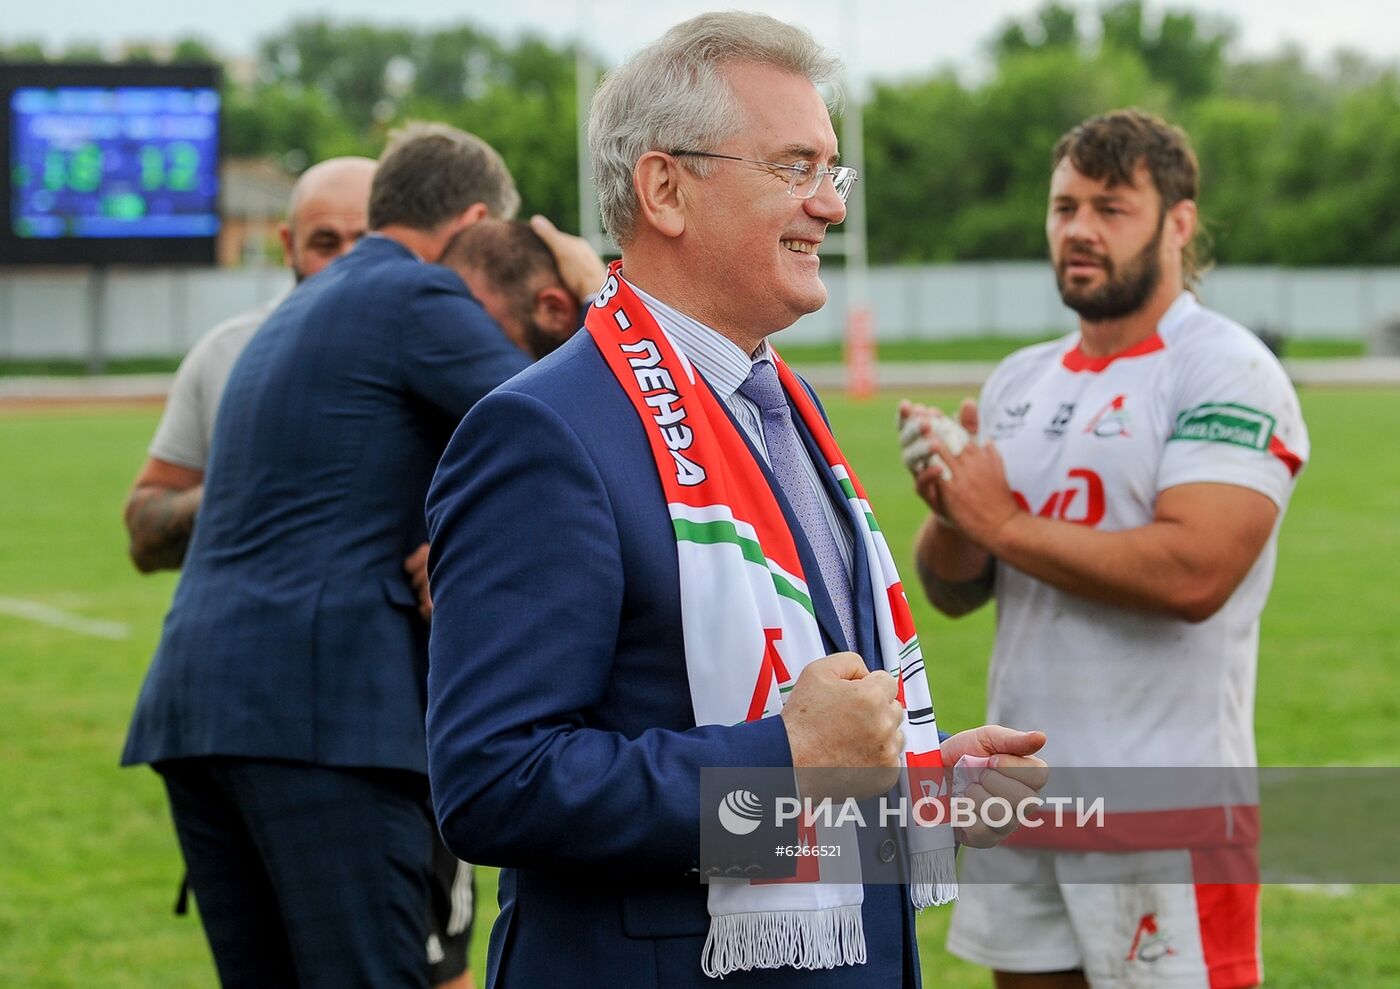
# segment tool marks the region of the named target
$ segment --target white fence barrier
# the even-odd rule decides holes
[[[149,356],[179,356],[211,326],[274,295],[289,278],[280,267],[208,270],[111,271],[98,280],[85,271],[11,270],[0,273],[0,359],[104,359]],[[929,340],[985,334],[1028,337],[1073,328],[1073,316],[1060,303],[1048,265],[1029,261],[872,268],[868,282],[876,340]],[[1400,268],[1350,269],[1289,269],[1262,267],[1229,267],[1212,271],[1201,286],[1206,303],[1252,328],[1297,337],[1367,340],[1377,334],[1380,326],[1400,320]],[[781,338],[788,343],[823,343],[842,339],[847,298],[845,271],[832,265],[823,276],[831,292],[827,308],[800,321]]]

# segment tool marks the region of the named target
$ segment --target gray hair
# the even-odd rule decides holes
[[[490,216],[506,219],[513,217],[521,202],[511,174],[499,153],[479,137],[442,123],[412,122],[392,132],[371,186],[368,216],[369,229],[378,230],[390,224],[431,231],[478,202],[485,204]]]
[[[634,238],[639,208],[632,177],[637,161],[650,150],[708,150],[741,129],[744,124],[741,108],[722,70],[728,63],[747,63],[774,67],[807,78],[815,86],[835,83],[841,71],[841,61],[821,47],[806,30],[760,14],[733,11],[703,14],[676,26],[607,76],[593,98],[588,125],[588,139],[603,225],[616,242],[624,246]],[[715,162],[688,156],[681,164],[696,175],[707,176]]]

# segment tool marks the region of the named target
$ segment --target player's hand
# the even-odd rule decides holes
[[[404,560],[403,568],[410,578],[411,584],[419,599],[419,612],[425,622],[431,622],[433,607],[430,593],[427,569],[429,550],[429,544],[425,542]]]
[[[986,725],[952,735],[942,743],[941,751],[945,767],[954,767],[964,755],[990,759],[962,794],[973,800],[977,807],[978,824],[957,830],[958,841],[971,847],[985,848],[996,845],[1019,826],[1018,814],[1012,814],[1007,823],[993,829],[982,819],[981,808],[991,799],[998,798],[1018,809],[1031,802],[1032,808],[1039,805],[1039,794],[1048,780],[1049,770],[1046,763],[1035,755],[1045,744],[1046,736],[1040,731],[1023,732],[996,725]]]
[[[607,274],[606,266],[600,256],[586,240],[578,236],[562,232],[546,217],[536,214],[529,221],[532,229],[544,242],[554,256],[563,283],[580,303],[596,293],[604,282]]]
[[[935,453],[946,461],[952,477],[945,478],[933,471],[924,472],[934,487],[941,516],[979,547],[995,555],[998,536],[1004,526],[1022,511],[1011,491],[1006,476],[1004,464],[993,442],[983,445],[970,441],[959,454],[954,454],[935,437],[930,444]],[[917,483],[922,483],[927,479],[921,475]]]
[[[904,400],[899,403],[897,425],[899,429],[902,457],[907,469],[916,476],[929,467],[942,466],[946,474],[946,466],[934,453],[929,443],[936,437],[942,440],[944,445],[955,453],[960,451],[969,438],[965,430],[937,408]]]
[[[799,772],[799,783],[805,796],[866,797],[885,792],[897,782],[904,744],[903,708],[898,699],[898,684],[887,671],[870,671],[857,654],[845,651],[818,659],[802,670],[780,713],[787,731],[794,766]],[[852,773],[837,773],[832,770],[856,770]]]
[[[960,452],[977,432],[978,418],[976,402],[968,397],[961,403],[956,424],[939,409],[906,400],[900,402],[898,412],[902,460],[914,477],[916,490],[937,516],[943,517],[935,479],[951,479],[951,469],[938,449],[945,449],[955,454]]]

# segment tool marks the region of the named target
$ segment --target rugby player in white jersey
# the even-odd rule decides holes
[[[938,411],[905,404],[903,412],[924,427],[906,431],[906,461],[915,464],[917,490],[933,509],[916,542],[923,587],[936,608],[955,617],[996,599],[997,635],[989,673],[988,720],[1045,729],[1047,762],[1061,767],[1253,767],[1253,711],[1259,619],[1274,574],[1278,528],[1309,445],[1296,394],[1278,361],[1251,332],[1203,306],[1192,292],[1201,269],[1195,247],[1198,164],[1183,132],[1146,113],[1119,111],[1087,120],[1055,146],[1046,226],[1050,255],[1063,302],[1080,315],[1078,332],[1013,353],[991,375],[978,402],[965,401],[957,416],[975,439],[955,455],[931,423]],[[978,879],[1009,875],[980,853],[964,853],[965,881],[947,943],[953,954],[992,968],[998,989],[1149,986],[1236,989],[1261,982],[1257,884],[1230,882],[1207,866],[1218,849],[1254,832],[1255,808],[1191,800],[1184,793],[1176,803],[1144,815],[1108,813],[1094,851],[1061,834],[1022,827],[1017,845],[1000,853],[1024,884],[984,884]],[[1141,876],[1146,868],[1177,868],[1178,883],[1088,883],[1087,877]]]

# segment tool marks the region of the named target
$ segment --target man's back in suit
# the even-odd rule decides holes
[[[202,511],[162,641],[138,709],[124,762],[211,755],[275,757],[331,765],[373,766],[425,771],[421,718],[426,636],[400,562],[424,537],[421,506],[437,457],[456,423],[477,399],[526,363],[449,271],[424,264],[386,237],[372,237],[290,296],[249,344],[230,377],[218,422]]]

